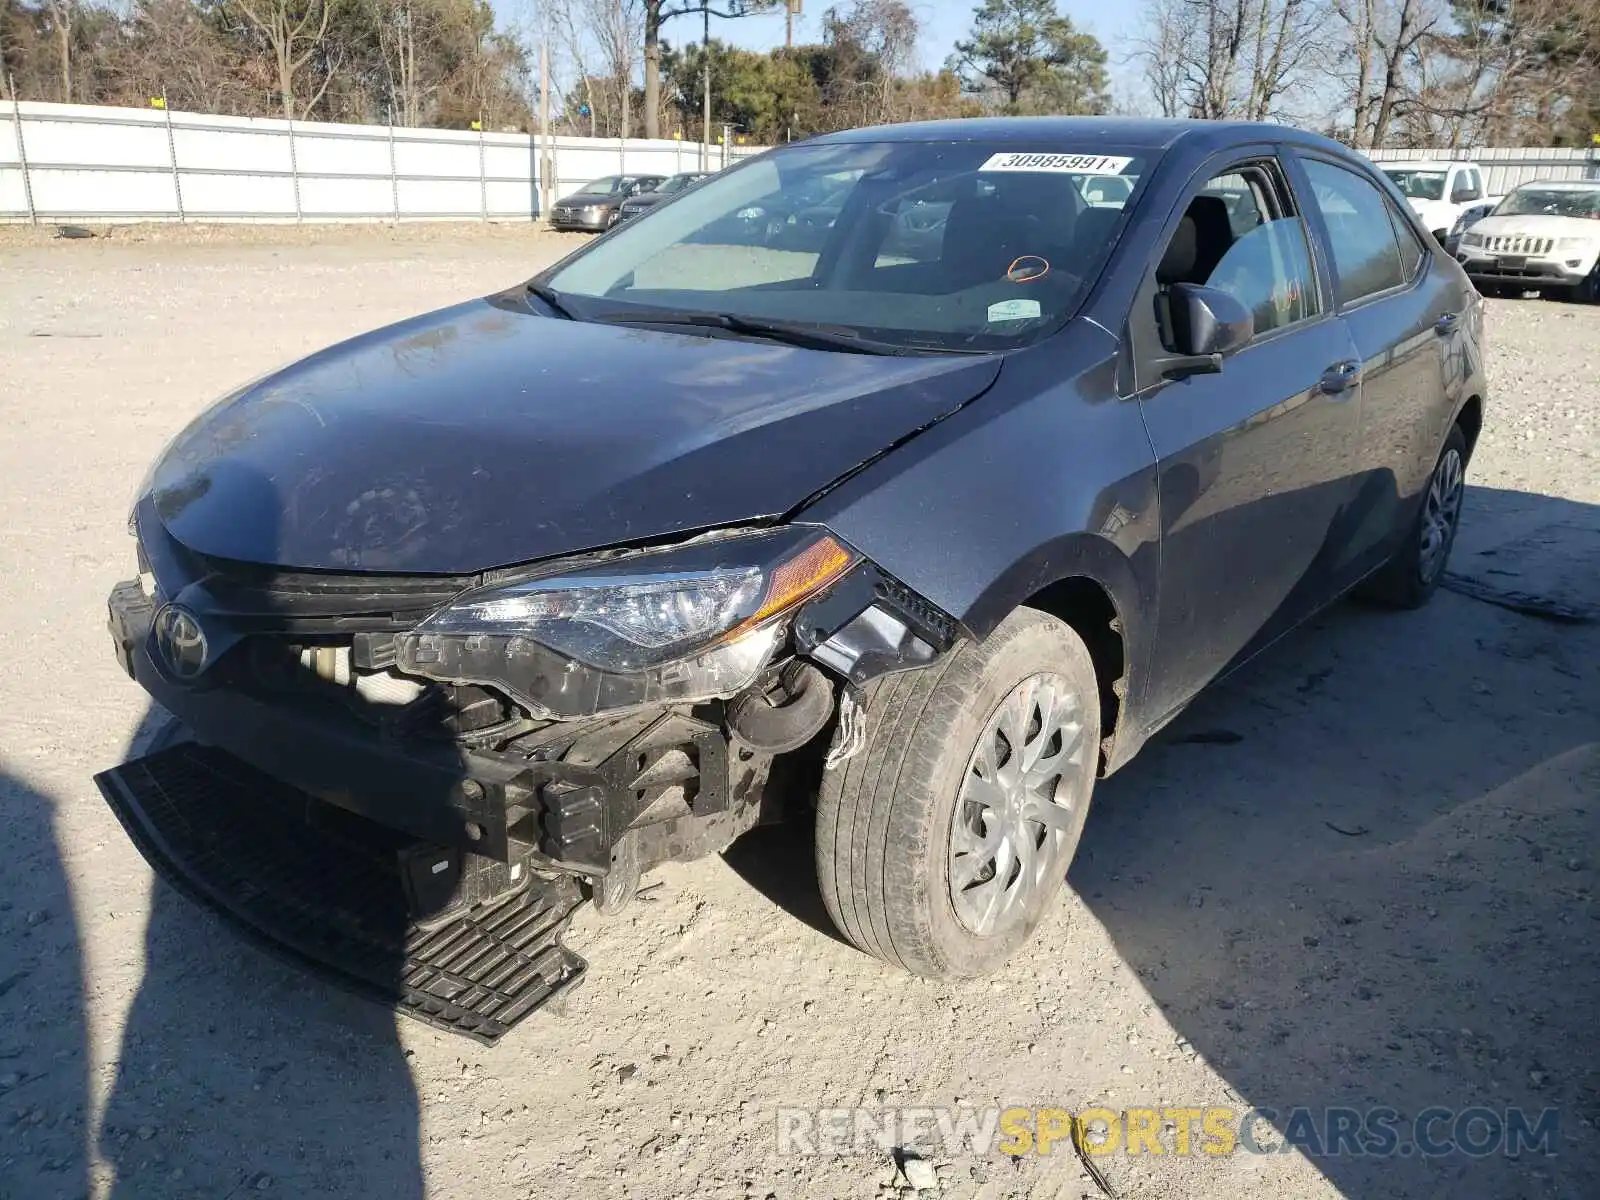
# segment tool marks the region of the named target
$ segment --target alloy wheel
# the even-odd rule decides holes
[[[1085,803],[1081,783],[1086,768],[1082,700],[1060,674],[1048,673],[1027,677],[1010,692],[987,721],[970,760],[954,810],[949,852],[949,891],[960,924],[981,937],[999,934],[1027,917],[1034,898],[1043,888],[1057,886],[1064,871],[1066,844],[1078,804]]]
[[[1443,567],[1459,518],[1464,494],[1463,465],[1460,453],[1452,446],[1442,457],[1430,481],[1423,510],[1421,533],[1422,544],[1418,562],[1419,577],[1424,584],[1430,583]]]

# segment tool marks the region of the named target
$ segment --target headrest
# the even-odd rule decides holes
[[[1158,284],[1165,285],[1187,281],[1196,261],[1197,241],[1195,220],[1187,213],[1180,221],[1157,269],[1156,275]]]

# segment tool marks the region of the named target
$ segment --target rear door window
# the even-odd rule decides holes
[[[1316,159],[1304,159],[1303,165],[1312,187],[1313,200],[1326,226],[1337,277],[1337,299],[1343,306],[1400,286],[1408,276],[1402,264],[1401,249],[1387,203],[1376,184],[1349,169]]]
[[[1414,279],[1423,264],[1426,252],[1424,245],[1410,223],[1393,205],[1386,203],[1395,232],[1400,254],[1402,274],[1405,280]]]

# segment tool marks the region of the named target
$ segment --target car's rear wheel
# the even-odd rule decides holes
[[[1427,485],[1421,506],[1395,557],[1362,585],[1361,595],[1394,607],[1417,608],[1428,602],[1441,583],[1460,523],[1465,491],[1464,474],[1469,450],[1460,426],[1453,426]]]
[[[930,978],[971,977],[994,970],[1028,938],[1058,893],[1080,838],[1098,766],[1099,694],[1094,665],[1084,643],[1069,626],[1041,612],[1019,608],[981,644],[965,644],[929,669],[887,677],[868,689],[865,744],[861,752],[825,774],[818,805],[816,856],[821,891],[829,914],[847,939],[867,953]]]

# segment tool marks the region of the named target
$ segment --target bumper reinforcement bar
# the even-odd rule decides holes
[[[217,912],[265,948],[406,1016],[489,1044],[580,979],[588,964],[559,941],[572,913],[582,902],[575,879],[530,877],[527,886],[497,901],[421,927],[412,920],[400,863],[410,841],[364,818],[323,803],[260,773],[217,748],[180,744],[98,774],[95,781],[137,847],[160,875],[190,897]]]

